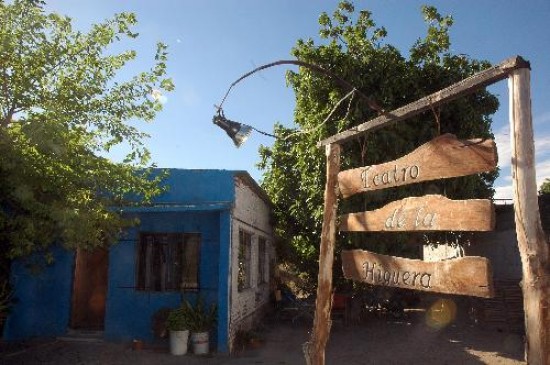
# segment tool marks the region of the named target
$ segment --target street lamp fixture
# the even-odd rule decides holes
[[[223,129],[232,140],[237,148],[239,147],[246,141],[253,130],[257,132],[271,137],[276,138],[276,136],[259,130],[249,125],[229,120],[225,116],[222,110],[219,108],[218,114],[213,117],[213,123]]]

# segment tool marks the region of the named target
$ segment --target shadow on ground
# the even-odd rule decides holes
[[[467,325],[452,325],[436,330],[426,324],[421,314],[398,321],[388,321],[382,318],[373,318],[362,324],[346,326],[339,322],[334,322],[326,354],[326,364],[364,364],[523,364],[523,345],[521,336],[513,334],[490,331]],[[302,345],[309,337],[310,323],[288,323],[277,321],[268,324],[262,334],[264,340],[263,345],[255,349],[246,349],[233,357],[217,354],[201,357],[192,355],[174,356],[169,354],[166,346],[147,346],[142,351],[133,351],[129,344],[67,342],[53,339],[36,341],[20,344],[4,345],[0,357],[0,364],[72,364],[130,364],[134,365],[147,364],[163,365],[176,364],[201,364],[210,365],[217,364],[240,365],[260,364],[293,365],[305,363],[302,353]]]

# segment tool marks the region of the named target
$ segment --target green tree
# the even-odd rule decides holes
[[[296,94],[295,121],[303,133],[276,124],[275,133],[278,137],[273,146],[260,148],[261,161],[258,166],[264,171],[263,186],[275,204],[278,224],[275,230],[282,238],[281,252],[283,259],[295,265],[297,270],[308,274],[312,286],[316,281],[318,252],[322,222],[323,194],[325,179],[325,164],[324,151],[317,148],[316,142],[373,118],[378,114],[368,106],[368,102],[357,93],[343,100],[350,90],[344,90],[329,77],[301,67],[298,72],[288,72],[288,81]],[[371,13],[365,10],[356,13],[353,4],[342,0],[332,17],[325,13],[319,17],[321,42],[317,44],[311,39],[297,41],[292,53],[297,59],[323,67],[355,86],[358,91],[376,100],[386,111],[390,111],[461,80],[490,66],[488,62],[451,54],[449,32],[453,19],[449,16],[441,16],[434,7],[422,7],[422,13],[427,24],[427,35],[412,46],[408,57],[403,56],[397,48],[383,41],[387,33],[385,28],[376,26]],[[498,107],[498,100],[485,90],[464,97],[405,122],[369,134],[362,138],[343,145],[342,169],[380,163],[400,157],[441,133],[453,133],[460,138],[491,137],[491,116]],[[498,174],[493,173],[413,185],[407,188],[396,188],[355,196],[340,203],[340,211],[346,212],[376,209],[390,201],[410,196],[418,196],[436,192],[452,198],[491,197],[493,193],[492,183]],[[396,234],[348,234],[339,235],[337,249],[359,247],[382,253],[417,252],[418,248],[404,242],[413,240],[424,241],[424,236],[415,237]],[[454,241],[462,239],[455,235],[430,236],[431,241]]]
[[[539,191],[539,195],[549,195],[550,193],[550,179],[548,178],[546,178],[541,185]]]
[[[102,23],[91,26],[88,32],[73,30],[70,17],[45,12],[42,1],[18,0],[7,2],[0,0],[0,159],[0,239],[4,254],[12,258],[42,251],[50,259],[48,247],[58,241],[68,248],[80,247],[89,249],[115,242],[121,229],[132,223],[111,207],[132,203],[126,198],[131,195],[135,203],[147,202],[162,190],[159,185],[162,176],[151,177],[150,155],[142,140],[147,136],[136,128],[137,121],[152,121],[162,105],[149,96],[155,90],[173,90],[172,81],[166,77],[167,46],[159,42],[151,69],[121,81],[116,73],[137,56],[132,49],[117,54],[110,47],[124,39],[132,39],[138,37],[131,29],[137,22],[133,13],[121,13]],[[104,157],[114,146],[122,146],[127,152],[123,163],[116,163]]]

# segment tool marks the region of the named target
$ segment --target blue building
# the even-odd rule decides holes
[[[94,331],[108,341],[154,340],[152,319],[160,309],[177,307],[183,298],[193,301],[199,295],[209,303],[218,303],[218,325],[211,333],[211,346],[219,352],[230,352],[237,330],[250,328],[259,320],[269,302],[270,294],[269,284],[275,262],[270,202],[265,193],[247,173],[242,171],[169,169],[170,174],[165,183],[170,186],[168,191],[156,199],[153,205],[126,209],[125,214],[139,219],[139,225],[127,231],[118,242],[107,250],[85,251],[69,251],[59,247],[54,250],[54,265],[44,265],[37,256],[15,261],[10,274],[17,301],[4,326],[4,340],[17,340],[48,336],[64,336],[82,331]]]

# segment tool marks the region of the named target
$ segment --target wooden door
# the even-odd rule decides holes
[[[99,249],[90,252],[84,250],[78,249],[76,254],[75,263],[75,269],[73,287],[71,327],[75,329],[92,330],[103,330],[104,326],[105,308],[107,291],[108,273],[108,251],[105,249]]]

